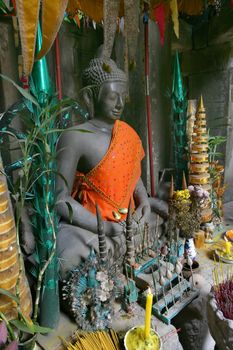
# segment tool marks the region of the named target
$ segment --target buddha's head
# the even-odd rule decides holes
[[[83,94],[84,100],[89,110],[90,117],[100,118],[107,120],[114,120],[119,119],[123,110],[127,93],[127,79],[125,73],[117,67],[116,63],[112,60],[107,61],[100,58],[95,58],[90,61],[89,66],[85,70],[83,74],[83,86],[84,84]]]

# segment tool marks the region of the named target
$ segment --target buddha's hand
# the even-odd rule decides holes
[[[106,221],[104,221],[104,231],[106,236],[111,237],[116,237],[121,235],[124,234],[124,226],[116,222]]]
[[[139,205],[133,214],[133,218],[137,224],[143,225],[145,222],[149,222],[149,218],[151,213],[151,210],[149,202],[147,203],[149,204],[142,203]]]

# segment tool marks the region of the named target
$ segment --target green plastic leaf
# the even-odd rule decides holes
[[[36,324],[33,324],[33,328],[35,333],[39,333],[44,334],[49,333],[53,331],[53,329],[47,327],[43,327]]]
[[[26,322],[21,321],[16,319],[17,320],[14,320],[8,321],[19,330],[26,333],[33,334],[35,333],[33,327],[31,326],[33,326],[32,324],[29,328],[25,323]]]
[[[0,0],[0,10],[4,13],[6,14],[10,12],[10,10],[7,6],[3,0]]]
[[[8,77],[2,74],[0,74],[1,77],[5,80],[13,84],[22,95],[25,98],[30,101],[36,106],[40,109],[40,107],[38,103],[34,97],[24,89],[22,88],[11,79]]]
[[[19,298],[10,292],[2,288],[0,288],[0,294],[7,296],[13,300],[19,305],[20,303]]]
[[[74,129],[75,128],[72,128],[68,129],[56,129],[45,131],[44,134],[49,134],[57,132],[62,132],[77,131],[83,133],[94,133],[94,132],[83,129],[78,129],[80,128]]]

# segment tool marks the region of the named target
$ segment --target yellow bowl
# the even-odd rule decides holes
[[[157,332],[152,329],[150,331],[151,341],[150,343],[150,336],[148,339],[148,344],[145,348],[145,341],[142,334],[144,333],[144,326],[136,326],[128,330],[128,331],[125,335],[124,340],[124,344],[125,350],[139,350],[143,349],[148,350],[162,350],[162,342],[161,338]],[[153,336],[156,336],[158,340],[158,344],[155,344],[153,340],[152,341]],[[128,344],[127,346],[127,339],[129,336],[133,339],[128,339],[129,342],[131,340],[130,345]],[[133,345],[132,343],[134,336],[135,338],[135,342]],[[138,336],[138,339],[136,339],[136,336]],[[138,329],[138,333],[137,335],[137,331]]]

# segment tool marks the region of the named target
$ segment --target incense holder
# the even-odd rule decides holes
[[[150,330],[150,334],[148,338],[149,339],[145,339],[144,334],[144,326],[137,326],[132,328],[127,332],[125,336],[124,341],[125,350],[162,350],[162,341],[160,337],[157,332],[156,332],[152,329]]]

